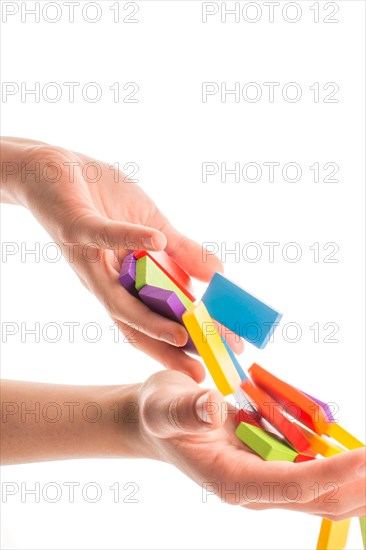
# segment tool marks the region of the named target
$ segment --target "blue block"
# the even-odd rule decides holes
[[[215,273],[208,286],[206,291],[203,296],[202,300],[206,307],[211,317],[242,337],[249,342],[261,349],[265,347],[271,335],[282,317],[280,313],[262,302],[235,284],[219,273]]]
[[[225,346],[227,350],[239,376],[242,381],[248,378],[237,359],[236,356],[229,345],[226,341],[224,337],[220,337]]]

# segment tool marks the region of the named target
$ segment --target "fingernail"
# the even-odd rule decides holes
[[[164,333],[161,335],[161,339],[165,341],[170,344],[175,345],[176,345],[176,340],[173,334],[169,333]]]
[[[366,464],[364,464],[358,468],[357,472],[360,477],[365,477],[366,475]]]
[[[210,404],[207,400],[208,396],[208,392],[207,392],[200,396],[196,402],[195,407],[196,413],[200,420],[201,420],[206,423],[212,424],[212,420],[210,412]]]
[[[144,248],[149,250],[151,249],[155,249],[155,246],[152,237],[143,237],[142,242]]]

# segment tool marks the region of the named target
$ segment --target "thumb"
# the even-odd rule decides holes
[[[86,215],[77,219],[74,223],[70,224],[68,231],[68,239],[72,242],[76,242],[82,245],[88,244],[96,248],[107,249],[123,249],[163,250],[167,242],[165,235],[156,229],[142,225],[125,222],[112,221],[101,216],[95,215]]]
[[[217,390],[205,390],[199,387],[193,380],[182,373],[174,372],[166,372],[165,374],[174,375],[175,379],[182,378],[177,384],[159,385],[159,390],[155,384],[145,393],[142,408],[142,418],[145,428],[156,436],[162,438],[175,437],[185,433],[197,434],[216,430],[224,424],[227,415],[225,399]]]

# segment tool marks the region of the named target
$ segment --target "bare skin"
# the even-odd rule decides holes
[[[198,381],[204,380],[205,372],[200,362],[185,353],[177,347],[185,344],[188,336],[184,327],[153,312],[141,302],[127,292],[119,283],[118,276],[122,260],[131,249],[166,250],[191,276],[208,282],[215,271],[224,271],[219,259],[213,255],[207,255],[204,262],[202,247],[176,230],[166,217],[140,187],[105,163],[65,149],[30,140],[3,137],[1,141],[1,202],[21,205],[29,209],[60,247],[65,257],[85,287],[97,297],[131,343],[168,368],[183,371]],[[239,354],[243,349],[243,342],[235,335],[226,330],[225,336],[234,350]]]
[[[2,381],[2,464],[74,458],[112,458],[139,457],[160,460],[174,465],[200,485],[227,502],[256,510],[280,508],[309,513],[334,520],[366,515],[365,475],[366,471],[365,449],[360,449],[325,459],[296,464],[285,462],[266,462],[246,448],[235,436],[233,411],[227,406],[218,391],[201,389],[192,379],[180,372],[162,371],[151,376],[145,383],[122,386],[68,386],[9,381]],[[285,489],[295,482],[301,491],[293,495]],[[254,496],[244,488],[254,482],[258,490]],[[314,500],[314,483],[319,483],[319,498]],[[329,498],[335,483],[339,489],[335,498]],[[38,402],[39,415],[25,413],[26,410],[36,410]]]

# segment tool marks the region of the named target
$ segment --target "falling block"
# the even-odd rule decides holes
[[[197,305],[193,305],[183,314],[182,319],[187,330],[192,339],[194,344],[206,365],[218,389],[224,396],[233,393],[237,389],[241,382],[240,377],[218,332],[210,330],[212,328],[213,322],[204,304],[200,301]]]
[[[319,435],[328,435],[350,450],[362,447],[365,445],[335,422],[329,422],[328,418],[322,406],[318,403],[314,401],[301,391],[271,374],[257,364],[253,364],[249,369],[249,373],[253,381],[271,395],[277,402],[281,404],[284,410],[299,420],[306,426]]]
[[[162,251],[157,252],[141,250],[133,252],[136,259],[142,258],[143,256],[147,256],[175,283],[178,287],[191,301],[195,301],[191,279],[187,272],[182,269],[166,252]]]
[[[251,377],[254,382],[269,394],[279,403],[283,406],[283,409],[312,430],[319,434],[327,433],[327,427],[330,425],[324,411],[320,405],[316,403],[301,391],[273,375],[258,365],[254,363],[248,370]]]
[[[136,267],[136,260],[134,256],[133,252],[129,253],[124,259],[122,263],[119,277],[119,281],[126,290],[133,295],[137,296],[137,291],[135,287]]]
[[[226,341],[224,337],[221,337],[221,338],[230,357],[234,365],[241,380],[243,380],[247,378],[247,376],[243,370],[238,360],[237,359],[235,354],[229,345]]]
[[[241,288],[219,273],[215,273],[208,286],[202,298],[203,301],[210,315],[216,320],[231,330],[259,348],[264,348],[282,316],[280,313],[259,300]]]
[[[141,300],[153,311],[181,324],[183,325],[182,316],[186,309],[184,305],[174,291],[160,288],[148,285],[145,285],[139,292],[138,294]],[[187,342],[187,344],[182,348],[186,351],[197,354],[198,353],[190,337]]]
[[[366,549],[366,517],[361,517],[363,518],[359,518],[359,521],[361,532],[363,543],[364,548]]]
[[[322,519],[322,522],[318,540],[316,550],[341,550],[345,549],[347,542],[348,533],[350,524],[350,519],[343,520],[338,522],[334,522],[327,519]]]
[[[335,419],[330,408],[328,404],[308,394],[309,393],[302,392],[314,402],[318,404],[323,410],[328,421],[329,422],[333,422],[336,420]]]
[[[285,461],[294,462],[298,455],[299,454],[290,447],[279,441],[261,428],[242,421],[238,426],[235,433],[239,439],[264,459],[268,461],[280,460]]]
[[[174,291],[187,310],[193,303],[172,280],[172,279],[165,274],[158,266],[158,265],[146,255],[136,260],[136,277],[135,286],[138,291],[142,289],[146,285],[152,286]]]
[[[282,412],[280,405],[273,400],[270,395],[247,379],[241,383],[241,387],[244,392],[256,405],[261,415],[286,437],[286,438],[297,451],[301,453],[310,449],[310,444],[307,438],[295,423],[290,421]]]

